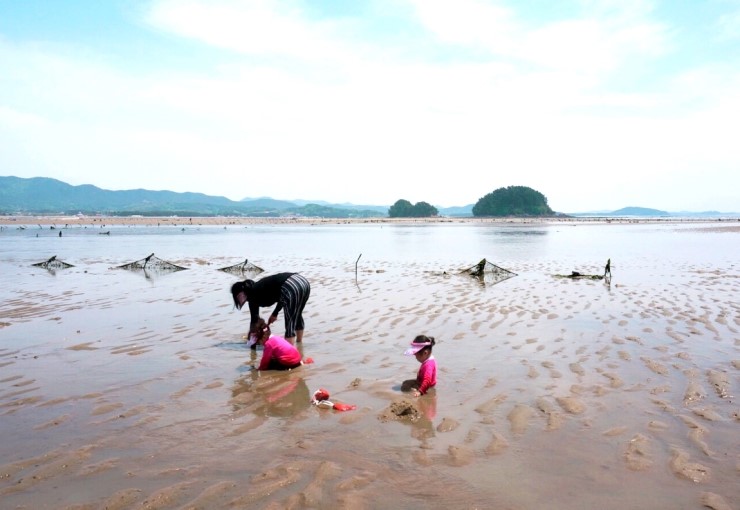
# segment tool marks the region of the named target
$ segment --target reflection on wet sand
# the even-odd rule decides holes
[[[232,403],[236,412],[247,408],[257,416],[274,417],[295,417],[301,412],[311,407],[311,396],[305,380],[295,371],[269,371],[261,372],[253,370],[247,375],[236,380],[232,389]]]

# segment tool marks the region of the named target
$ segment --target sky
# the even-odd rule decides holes
[[[543,193],[552,209],[564,213],[613,210],[632,205],[670,211],[740,211],[740,0],[242,0],[0,0],[0,176],[55,178],[72,185],[91,184],[107,190],[144,189],[202,193],[236,199],[264,197],[389,206],[400,199],[446,207],[469,205],[500,187],[527,186]]]

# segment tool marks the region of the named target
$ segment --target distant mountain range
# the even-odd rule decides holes
[[[9,176],[0,176],[0,215],[32,214],[37,215],[67,215],[74,214],[122,216],[140,215],[147,216],[238,216],[261,217],[296,216],[333,218],[354,218],[387,217],[390,205],[358,205],[347,203],[336,204],[323,201],[295,200],[291,201],[277,200],[268,197],[243,199],[239,201],[233,201],[224,197],[187,192],[155,191],[141,189],[114,191],[102,189],[92,185],[73,186],[55,179],[42,177],[24,178]],[[627,216],[652,217],[707,217],[740,216],[736,213],[721,213],[714,211],[698,213],[674,213],[639,207],[628,207],[615,211],[604,211],[581,213],[569,213],[568,216],[584,216],[614,217]],[[440,215],[461,217],[472,216],[473,204],[446,208],[437,207]]]
[[[740,213],[724,213],[716,211],[690,212],[686,211],[676,212],[669,212],[655,209],[640,207],[627,207],[613,211],[598,211],[582,213],[570,213],[569,216],[582,217],[667,217],[680,218],[703,217],[709,218],[732,217],[739,217]]]
[[[256,217],[299,216],[344,218],[359,217],[376,217],[387,214],[388,208],[356,206],[336,207],[330,204],[305,203],[301,204],[265,198],[234,201],[221,196],[212,196],[199,193],[182,193],[167,191],[155,191],[140,189],[116,191],[106,190],[90,185],[73,186],[55,179],[39,177],[35,178],[0,177],[0,214],[6,215],[19,214],[74,214],[122,216],[138,215],[149,216],[247,216]]]

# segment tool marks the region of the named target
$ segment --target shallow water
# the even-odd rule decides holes
[[[738,386],[740,233],[711,224],[543,225],[437,224],[300,225],[100,227],[56,229],[0,230],[0,429],[15,440],[0,444],[0,495],[10,508],[133,508],[230,507],[359,508],[701,508],[705,503],[734,505],[738,500]],[[303,352],[317,362],[288,373],[256,373],[250,366],[258,357],[242,344],[249,314],[232,309],[228,287],[237,277],[216,270],[247,259],[271,272],[299,270],[312,282]],[[418,333],[434,335],[440,371],[437,392],[416,401],[422,417],[414,423],[381,419],[390,404],[403,397],[399,385],[416,374],[416,360],[401,355],[406,344]],[[453,273],[485,258],[518,274],[495,286]],[[153,253],[190,269],[156,276],[112,268]],[[342,413],[312,407],[308,397],[318,387],[328,388],[334,400],[358,405],[358,410]],[[553,274],[600,273],[610,257],[613,281],[557,279]],[[52,272],[29,266],[54,255],[76,267]]]

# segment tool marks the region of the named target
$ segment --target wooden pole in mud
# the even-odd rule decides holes
[[[360,252],[360,254],[357,259],[355,265],[355,276],[356,284],[358,287],[359,290],[358,277],[358,265],[359,259],[360,259],[362,254]]]

